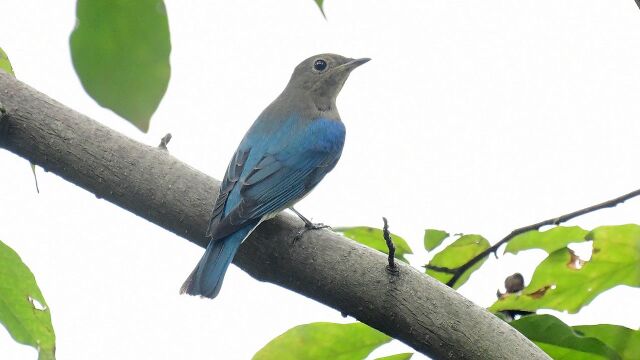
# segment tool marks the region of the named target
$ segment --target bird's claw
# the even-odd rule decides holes
[[[293,239],[293,244],[300,240],[305,233],[312,230],[316,230],[323,229],[327,228],[331,230],[331,226],[323,224],[324,223],[305,223],[305,227],[299,231],[297,233]]]

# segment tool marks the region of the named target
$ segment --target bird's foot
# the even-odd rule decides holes
[[[327,228],[331,230],[331,226],[323,224],[324,223],[317,223],[305,222],[305,227],[299,231],[297,233],[294,237],[293,240],[293,244],[294,244],[299,240],[300,240],[305,233],[309,231],[323,229]]]
[[[305,223],[305,227],[297,233],[293,240],[292,244],[295,244],[299,240],[300,240],[305,233],[311,230],[315,230],[327,228],[331,229],[331,227],[327,225],[320,223],[314,223],[312,222],[295,209],[296,208],[291,207],[290,209]]]

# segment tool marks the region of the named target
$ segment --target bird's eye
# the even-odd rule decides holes
[[[324,71],[327,67],[327,63],[325,60],[321,59],[316,59],[318,60],[315,60],[313,67],[316,71],[320,72]]]

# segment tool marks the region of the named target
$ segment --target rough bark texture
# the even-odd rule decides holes
[[[302,226],[302,222],[292,216],[283,214],[260,226],[242,246],[233,262],[258,280],[271,282],[321,302],[372,326],[426,354],[439,359],[549,359],[543,352],[510,326],[447,287],[405,264],[398,263],[398,273],[392,274],[386,270],[387,260],[385,255],[328,231],[309,232],[294,245],[290,244],[293,236]],[[0,71],[0,102],[6,113],[0,120],[0,146],[85,189],[200,246],[206,246],[204,234],[211,206],[216,196],[219,182],[177,160],[166,151],[138,143],[64,106]]]

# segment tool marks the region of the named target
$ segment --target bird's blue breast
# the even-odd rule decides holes
[[[311,122],[307,131],[311,143],[311,147],[314,151],[318,151],[328,153],[341,152],[344,144],[346,132],[342,122],[335,120],[320,118]]]

